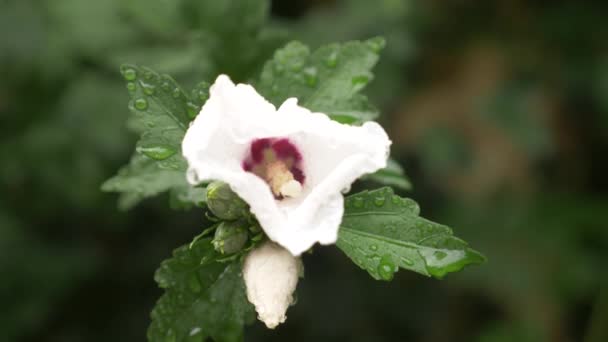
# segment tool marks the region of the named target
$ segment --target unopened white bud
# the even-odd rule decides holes
[[[285,321],[287,308],[293,303],[293,294],[296,288],[301,267],[301,260],[295,257],[288,251],[275,243],[268,241],[250,252],[245,259],[243,270],[243,275],[247,290],[247,298],[254,305],[258,315],[258,319],[265,323],[268,328],[272,329]]]

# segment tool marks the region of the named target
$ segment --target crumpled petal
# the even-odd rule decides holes
[[[242,84],[234,85],[226,75],[220,75],[210,90],[210,97],[188,130],[182,144],[183,154],[189,164],[188,179],[193,185],[207,180],[220,180],[226,182],[241,198],[247,202],[269,238],[281,245],[297,256],[311,247],[314,243],[329,244],[335,243],[343,212],[343,197],[341,192],[349,187],[359,177],[385,167],[391,142],[382,127],[374,122],[368,122],[360,126],[345,125],[331,120],[326,114],[313,113],[297,104],[297,99],[291,98],[285,101],[278,110],[255,91],[253,87]],[[253,139],[285,137],[295,144],[302,154],[304,173],[306,177],[300,197],[277,200],[266,182],[254,174],[243,170],[242,163]]]
[[[293,294],[296,288],[301,268],[301,262],[299,258],[295,257],[287,250],[272,242],[267,242],[250,252],[245,259],[243,269],[243,276],[246,286],[248,300],[255,306],[259,319],[265,323],[268,328],[272,329],[285,321],[287,308],[293,303]]]

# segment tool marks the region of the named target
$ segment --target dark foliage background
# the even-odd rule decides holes
[[[151,278],[161,260],[200,231],[202,212],[171,212],[165,197],[148,201],[127,213],[116,210],[116,196],[99,192],[99,185],[128,160],[135,139],[125,129],[127,94],[117,68],[123,62],[143,63],[190,85],[223,71],[242,81],[249,79],[278,45],[295,38],[311,45],[382,35],[389,41],[368,93],[383,110],[383,121],[394,141],[393,155],[404,164],[416,188],[406,195],[419,201],[427,217],[447,224],[489,258],[489,263],[437,281],[401,271],[391,283],[375,282],[334,248],[319,248],[305,258],[306,278],[298,288],[299,303],[290,309],[288,322],[275,331],[266,330],[258,323],[247,330],[248,341],[580,341],[593,342],[608,341],[608,286],[605,279],[608,260],[608,121],[608,6],[602,2],[500,0],[496,1],[319,0],[273,1],[266,45],[248,46],[248,40],[231,39],[262,15],[245,9],[239,17],[214,16],[212,1],[195,0],[165,1],[1,0],[0,5],[0,333],[3,341],[144,341],[149,312],[161,292]],[[231,4],[255,4],[261,1],[231,0]]]

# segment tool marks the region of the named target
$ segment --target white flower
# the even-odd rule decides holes
[[[301,261],[285,249],[271,241],[266,243],[250,252],[245,259],[243,270],[243,276],[247,290],[247,298],[255,306],[259,319],[265,323],[268,328],[272,329],[286,320],[286,311],[293,301],[293,294],[296,288],[301,268]]]
[[[369,122],[359,126],[346,125],[333,121],[325,114],[313,113],[297,104],[297,99],[291,98],[285,101],[278,110],[255,91],[253,87],[242,84],[234,85],[227,76],[221,75],[210,89],[210,97],[188,130],[182,144],[183,153],[189,164],[188,181],[193,184],[208,180],[218,180],[226,182],[249,205],[268,237],[297,256],[317,242],[324,244],[335,243],[343,214],[343,196],[341,191],[346,190],[359,177],[385,167],[391,142],[382,128],[377,123]]]

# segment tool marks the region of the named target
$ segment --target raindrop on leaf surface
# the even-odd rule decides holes
[[[148,105],[148,103],[146,99],[140,98],[138,99],[136,99],[134,103],[136,109],[140,110],[144,110],[147,109]]]
[[[160,146],[142,147],[137,148],[138,152],[142,153],[148,157],[157,160],[163,160],[168,158],[175,154],[176,150],[170,147],[166,146],[158,145]]]
[[[383,280],[389,281],[393,279],[394,275],[394,274],[397,270],[397,268],[390,255],[386,255],[381,258],[381,259],[377,269],[378,273]]]
[[[123,72],[123,77],[128,81],[132,81],[136,79],[137,78],[137,74],[136,70],[129,68],[130,69],[125,69]]]

